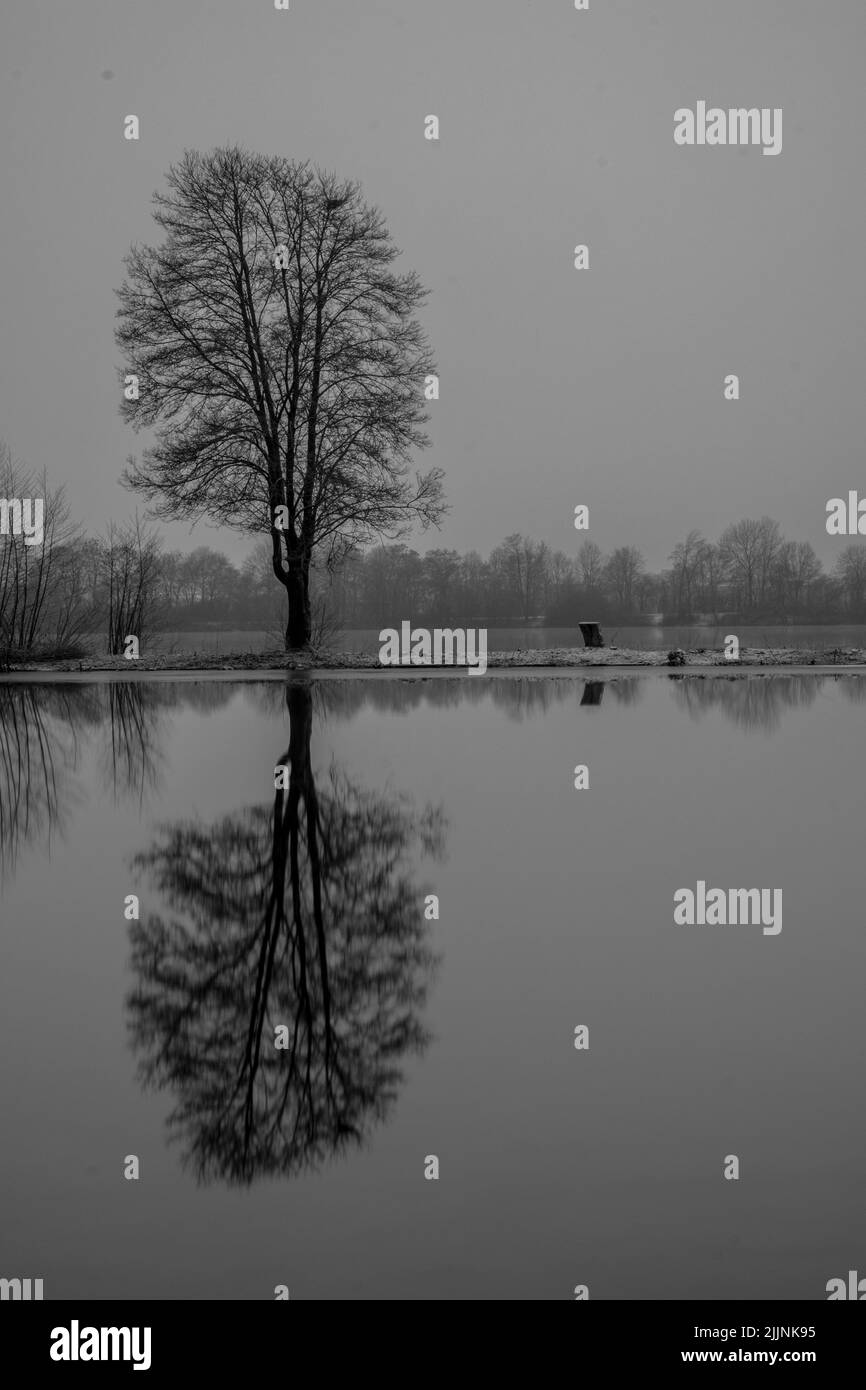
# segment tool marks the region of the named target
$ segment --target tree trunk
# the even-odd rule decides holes
[[[290,560],[286,584],[289,611],[285,639],[286,651],[301,650],[309,645],[312,629],[311,612],[309,594],[309,575],[308,564]]]

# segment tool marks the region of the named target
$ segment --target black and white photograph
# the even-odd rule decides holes
[[[866,7],[851,0],[3,0],[0,45],[0,1321],[33,1371],[85,1373],[91,1360],[162,1376],[200,1364],[169,1347],[171,1321],[194,1304],[333,1301],[571,1301],[576,1337],[639,1344],[650,1304],[664,1354],[633,1361],[645,1371],[699,1361],[830,1364],[854,1316],[813,1305],[866,1300],[864,737],[866,733],[866,188],[863,177]],[[302,1316],[290,1308],[264,1322],[263,1367]]]

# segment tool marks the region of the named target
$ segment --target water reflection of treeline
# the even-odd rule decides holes
[[[204,715],[229,702],[236,690],[214,682],[176,683],[145,683],[126,681],[94,684],[50,683],[42,684],[0,683],[0,882],[13,871],[19,854],[26,845],[37,844],[49,851],[56,836],[62,834],[75,807],[85,796],[77,777],[85,748],[95,747],[102,786],[118,799],[134,797],[142,801],[149,792],[157,792],[163,765],[163,743],[171,712],[189,707]]]
[[[77,779],[85,749],[93,748],[102,787],[117,800],[136,799],[141,805],[158,794],[165,767],[165,744],[173,714],[188,709],[206,717],[238,698],[270,717],[285,715],[285,686],[282,682],[240,683],[205,680],[187,681],[122,681],[91,683],[0,683],[0,883],[13,869],[23,845],[33,843],[49,849],[84,793]],[[600,683],[558,679],[526,678],[491,682],[458,677],[426,680],[331,680],[310,683],[311,700],[316,719],[350,719],[366,708],[399,716],[421,707],[457,707],[461,702],[481,703],[488,699],[518,721],[569,700],[598,704],[601,697]],[[638,697],[637,680],[606,682],[609,699],[629,703]]]
[[[866,678],[856,674],[820,675],[774,673],[760,676],[716,675],[670,675],[669,679],[676,703],[696,721],[712,710],[718,710],[732,723],[745,731],[758,730],[767,733],[775,731],[788,711],[811,707],[825,691],[829,682],[838,686],[844,698],[853,704],[866,703]]]
[[[236,700],[272,717],[285,717],[285,684],[276,681],[247,683],[203,679],[188,681],[123,681],[92,683],[0,683],[0,882],[11,870],[23,845],[34,842],[48,848],[65,825],[84,793],[77,780],[84,748],[93,746],[102,786],[113,798],[145,800],[157,797],[164,769],[165,746],[172,715],[190,709],[206,717]],[[348,720],[367,708],[398,717],[420,708],[451,708],[488,701],[517,722],[565,705],[587,708],[637,705],[653,676],[618,676],[602,680],[566,674],[560,676],[340,678],[308,682],[314,718]],[[811,675],[776,672],[761,675],[678,673],[667,677],[676,705],[695,720],[715,709],[740,729],[773,732],[787,711],[810,705],[833,683],[851,703],[866,703],[866,677],[851,673]]]
[[[489,680],[464,676],[452,678],[331,679],[315,683],[315,699],[318,712],[345,720],[366,709],[401,716],[422,707],[445,708],[489,702],[517,721],[566,705],[635,707],[644,696],[653,676],[614,676],[602,680],[572,675],[554,676],[493,677]],[[761,675],[676,673],[667,677],[676,704],[695,719],[714,708],[733,724],[745,730],[773,731],[786,711],[809,706],[832,685],[837,685],[846,701],[866,704],[866,677],[854,673],[802,674],[775,672]],[[251,688],[247,695],[258,708],[272,713],[280,708],[283,686],[262,684]]]
[[[615,677],[600,681],[571,676],[530,676],[481,678],[463,675],[420,678],[331,678],[316,683],[314,693],[316,709],[320,713],[346,720],[367,709],[400,717],[423,707],[446,709],[468,704],[479,705],[489,702],[517,721],[567,703],[599,705],[603,698],[614,704],[636,704],[643,694],[644,683],[640,677]],[[271,713],[280,709],[283,685],[262,683],[251,688],[249,698],[262,710]]]

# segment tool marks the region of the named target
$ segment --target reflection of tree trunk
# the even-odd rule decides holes
[[[313,916],[321,993],[322,1019],[324,1027],[324,1064],[326,1088],[330,1093],[333,1052],[333,1037],[326,933],[322,905],[322,868],[319,838],[322,832],[317,791],[312,767],[311,748],[313,717],[312,693],[310,687],[302,684],[289,684],[285,692],[290,724],[290,738],[288,754],[290,769],[287,819],[290,841],[293,923],[299,947],[303,1001],[308,1012],[310,1007],[306,971],[306,935],[300,888],[299,852],[301,833],[301,806],[304,814]],[[279,825],[281,800],[287,795],[280,789],[276,794],[275,826]]]
[[[586,681],[581,700],[581,706],[601,706],[605,685],[605,683],[601,681]]]
[[[325,927],[322,906],[322,872],[319,842],[320,826],[317,794],[310,759],[310,740],[308,731],[305,749],[307,844],[310,865],[314,923],[319,964],[325,1037],[325,1073],[330,1087],[332,1048],[331,1000]],[[312,708],[309,692],[305,692],[308,704],[305,709],[305,717],[312,721]]]

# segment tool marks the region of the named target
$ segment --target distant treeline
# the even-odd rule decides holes
[[[587,617],[603,622],[641,622],[658,613],[675,622],[736,616],[742,621],[866,622],[866,543],[854,542],[841,549],[832,573],[827,574],[810,544],[784,539],[777,522],[763,518],[731,524],[714,544],[694,530],[671,551],[669,569],[650,573],[638,548],[625,545],[606,555],[592,540],[584,540],[572,556],[519,534],[510,535],[486,556],[436,548],[421,554],[403,544],[385,545],[347,556],[335,569],[314,568],[312,590],[317,630],[391,626],[405,619],[432,625],[447,623],[460,626],[541,623],[568,627]],[[273,583],[269,542],[260,542],[240,569],[208,546],[189,554],[163,554],[157,586],[160,605],[171,612],[170,626],[181,628],[213,623],[241,627],[279,627],[284,617]]]
[[[694,530],[670,552],[670,567],[657,574],[648,571],[641,551],[625,545],[606,555],[594,541],[584,539],[573,556],[516,533],[509,536],[485,558],[477,553],[437,549],[421,555],[402,545],[386,546],[349,559],[332,578],[327,597],[337,621],[345,627],[375,627],[402,619],[496,624],[541,621],[550,626],[574,626],[579,619],[613,622],[642,621],[658,613],[675,622],[734,614],[746,620],[855,621],[866,617],[866,543],[849,544],[841,551],[832,575],[827,574],[810,544],[786,540],[775,520],[744,520],[727,528],[715,544]]]
[[[468,626],[540,623],[573,628],[579,620],[620,623],[647,621],[659,613],[672,622],[723,619],[744,622],[866,622],[866,542],[852,542],[841,549],[831,574],[826,572],[810,544],[785,539],[777,522],[766,517],[732,523],[713,543],[694,530],[673,548],[668,569],[652,574],[636,546],[622,546],[605,555],[596,543],[585,538],[572,556],[515,532],[487,555],[437,548],[422,554],[399,542],[347,554],[334,567],[313,563],[311,588],[314,644],[341,629],[393,627],[405,619],[431,626]],[[24,536],[0,536],[0,653],[72,649],[85,638],[111,652],[121,652],[127,633],[144,639],[157,632],[215,626],[283,632],[286,595],[273,578],[271,540],[261,537],[240,567],[217,549],[202,545],[189,554],[166,550],[150,523],[111,524],[101,537],[86,537],[72,519],[62,489],[49,494],[44,481],[18,468],[0,447],[0,497],[45,496],[45,531],[39,544],[26,544]]]

